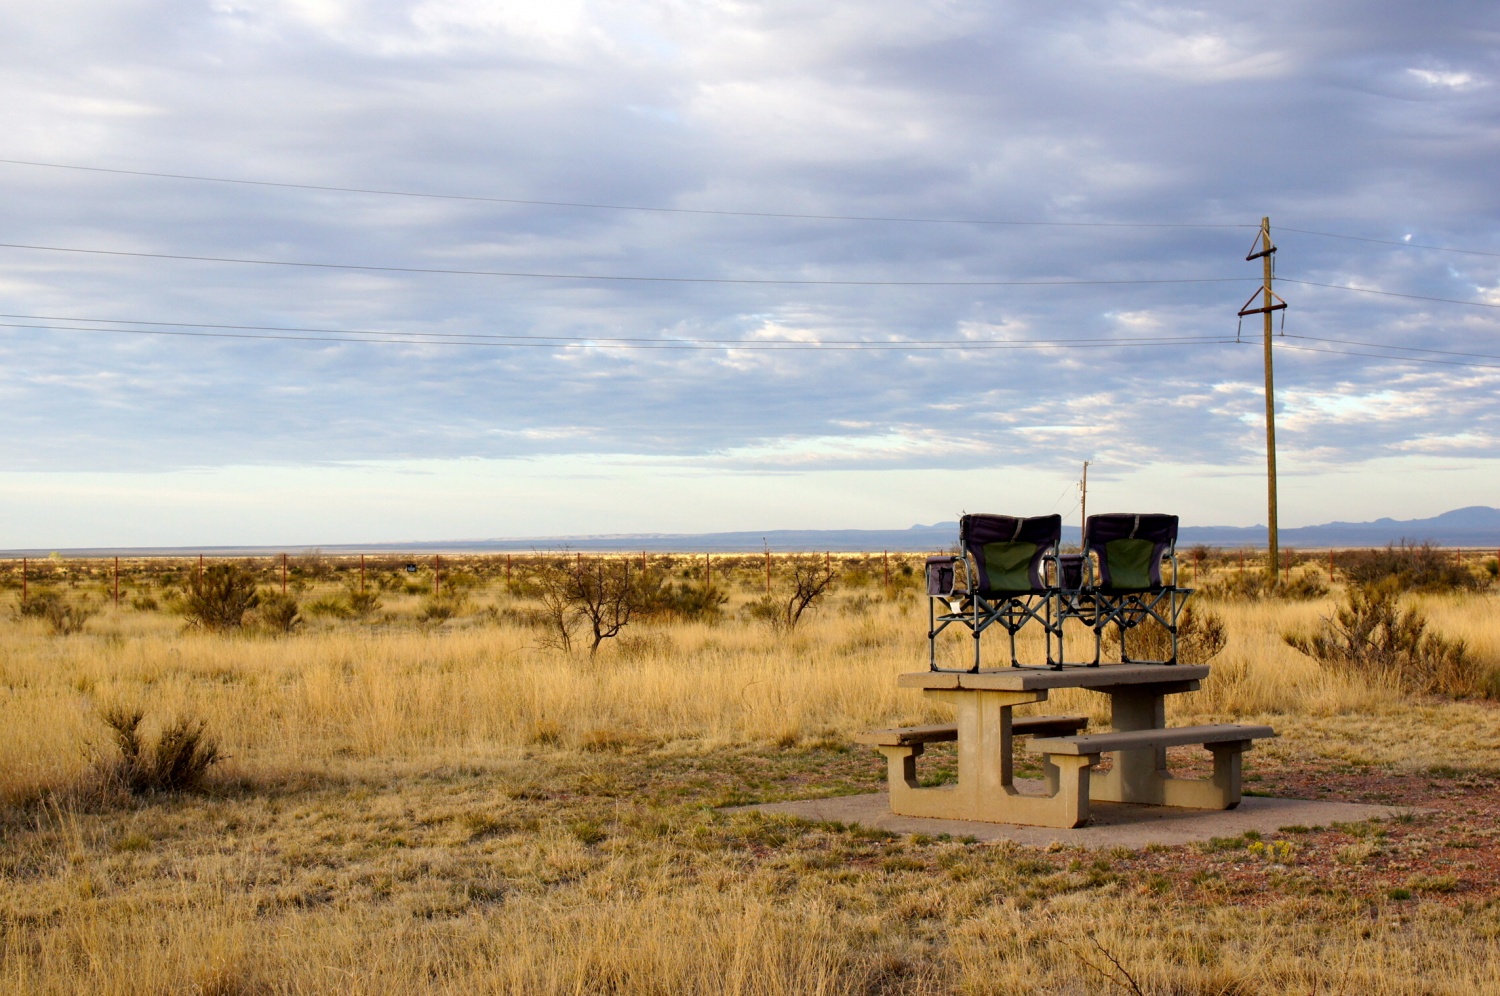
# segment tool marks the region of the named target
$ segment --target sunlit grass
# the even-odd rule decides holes
[[[845,587],[793,632],[780,634],[742,612],[759,587],[749,570],[720,580],[733,595],[722,622],[636,622],[592,659],[547,648],[540,632],[515,622],[526,603],[500,583],[470,588],[462,615],[438,626],[417,621],[427,593],[387,592],[371,621],[315,617],[293,636],[202,634],[171,613],[104,607],[81,634],[55,637],[37,620],[0,617],[0,882],[0,990],[19,992],[653,992],[657,993],[1092,992],[1108,987],[1086,963],[1092,934],[1151,992],[1487,992],[1500,967],[1494,909],[1459,916],[1414,900],[1399,916],[1367,915],[1349,895],[1325,895],[1291,882],[1256,910],[1158,897],[1143,883],[1081,858],[1040,863],[1025,849],[884,840],[857,830],[720,814],[708,807],[747,796],[873,790],[882,778],[879,758],[846,746],[857,729],[944,720],[944,708],[895,685],[897,674],[926,667],[926,603],[910,585],[887,592],[879,577]],[[1500,719],[1489,705],[1411,700],[1324,670],[1281,638],[1331,613],[1334,599],[1201,605],[1224,618],[1230,639],[1201,691],[1172,697],[1170,721],[1266,717],[1284,734],[1251,755],[1291,763],[1311,750],[1356,764],[1499,766]],[[107,800],[81,792],[108,737],[99,712],[109,706],[141,707],[156,726],[182,716],[204,720],[227,756],[208,794]],[[1491,662],[1500,657],[1494,594],[1421,597],[1432,624]],[[1081,712],[1103,722],[1104,697],[1072,689],[1031,710]],[[344,589],[326,581],[304,586],[303,603]],[[969,637],[954,633],[944,652],[963,655]],[[1028,633],[1022,655],[1038,658],[1041,640]]]

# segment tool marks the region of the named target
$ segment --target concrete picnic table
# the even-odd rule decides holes
[[[1016,668],[974,672],[923,671],[899,675],[898,683],[955,706],[955,724],[873,731],[856,737],[887,756],[891,811],[899,815],[1071,828],[1088,822],[1090,802],[1118,802],[1209,809],[1230,809],[1241,801],[1241,757],[1255,739],[1276,736],[1271,727],[1230,724],[1168,728],[1165,723],[1165,696],[1198,689],[1211,670],[1207,665],[1106,665],[1060,669]],[[1082,688],[1110,696],[1111,731],[1057,736],[1084,726],[1080,717],[1012,717],[1013,707],[1046,701],[1050,689]],[[958,777],[956,786],[920,787],[915,764],[926,743],[957,739]],[[1017,790],[1013,772],[1013,737],[1032,735],[1028,749],[1044,755],[1045,796]],[[1213,775],[1206,780],[1174,778],[1166,766],[1166,747],[1196,743],[1213,752]],[[1105,752],[1115,755],[1111,771],[1090,771]]]

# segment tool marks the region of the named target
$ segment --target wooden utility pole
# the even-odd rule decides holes
[[[1268,508],[1268,566],[1273,581],[1279,580],[1279,550],[1277,508],[1277,476],[1276,467],[1272,344],[1273,312],[1286,309],[1286,302],[1275,294],[1272,287],[1274,274],[1273,257],[1277,250],[1271,239],[1269,218],[1264,216],[1257,238],[1245,260],[1263,259],[1263,284],[1261,290],[1252,296],[1238,313],[1241,318],[1253,314],[1263,314],[1263,332],[1267,452]],[[1259,308],[1250,307],[1258,294],[1263,299]]]
[[[1087,517],[1087,472],[1090,461],[1083,461],[1082,475],[1080,483],[1080,504],[1081,508],[1080,525],[1080,544],[1083,544],[1083,532],[1086,527]]]

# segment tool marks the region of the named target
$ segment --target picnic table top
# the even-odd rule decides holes
[[[1175,684],[1198,681],[1208,676],[1210,669],[1208,665],[1154,665],[1104,664],[1097,667],[1068,666],[1060,670],[1036,668],[1009,668],[973,673],[928,671],[904,673],[898,677],[898,686],[928,690],[977,690],[1026,691],[1057,688],[1105,688],[1122,685]]]

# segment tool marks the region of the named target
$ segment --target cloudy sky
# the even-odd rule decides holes
[[[1187,523],[1246,525],[1265,521],[1263,376],[1259,318],[1235,318],[1260,281],[1260,263],[1244,261],[1263,215],[1274,227],[1278,291],[1291,303],[1275,350],[1283,525],[1433,514],[1468,504],[1500,504],[1500,182],[1500,8],[1465,0],[1424,3],[833,2],[498,2],[494,1],[2,2],[0,35],[0,547],[333,543],[623,532],[906,526],[975,511],[1076,514],[1078,468],[1090,460],[1090,508],[1177,510]]]

